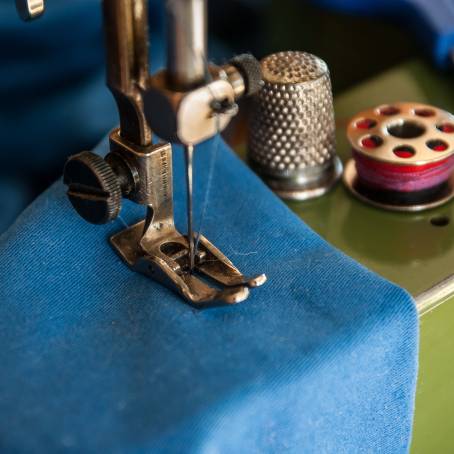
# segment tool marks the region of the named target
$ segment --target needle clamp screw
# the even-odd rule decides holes
[[[67,195],[72,205],[79,215],[85,220],[94,224],[104,224],[116,219],[119,214],[121,207],[122,190],[117,176],[108,163],[100,156],[88,151],[85,151],[69,158],[64,169],[64,182],[68,187]]]

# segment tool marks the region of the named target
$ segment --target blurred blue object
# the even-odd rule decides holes
[[[79,219],[66,199],[63,185],[59,181],[36,200],[0,239],[0,443],[2,453],[199,453],[407,453],[411,432],[417,364],[418,320],[414,303],[408,293],[370,272],[323,241],[294,214],[221,141],[214,167],[213,182],[202,232],[246,273],[265,272],[269,280],[264,286],[253,291],[249,300],[236,306],[197,311],[161,285],[128,269],[108,244],[108,236],[143,217],[143,207],[126,202],[120,221],[104,226],[92,226]],[[200,220],[214,143],[210,141],[195,148],[195,221]],[[185,228],[185,194],[179,183],[185,179],[182,150],[174,149],[176,223]],[[105,140],[98,151],[105,153],[108,145]]]
[[[454,0],[312,0],[312,3],[352,14],[361,14],[375,16],[390,17],[399,22],[403,27],[408,27],[432,57],[435,63],[442,68],[448,68],[453,65],[454,33]]]
[[[91,147],[117,123],[117,113],[113,99],[105,84],[104,49],[100,0],[48,0],[46,12],[41,19],[24,24],[17,15],[13,0],[0,0],[0,135],[2,139],[0,147],[0,198],[8,197],[8,213],[20,212],[32,197],[36,179],[52,177],[62,167],[65,157],[86,147]],[[164,49],[162,35],[162,0],[150,1],[150,26],[153,30],[153,39],[151,48],[153,68],[157,69],[164,62]],[[7,192],[2,192],[1,187],[11,187],[7,183],[12,176],[19,184],[21,196],[10,197]],[[14,218],[3,212],[0,223],[0,233]]]
[[[48,0],[46,12],[42,18],[30,23],[24,23],[18,19],[13,0],[0,0],[0,42],[9,44],[0,46],[0,132],[2,139],[0,154],[0,167],[4,171],[22,173],[33,171],[45,171],[46,167],[60,165],[64,157],[83,146],[94,145],[117,121],[117,114],[112,97],[105,85],[104,52],[100,2],[96,0]],[[164,53],[160,22],[161,15],[159,2],[153,1],[150,8],[154,32],[152,47],[154,69],[162,65]]]

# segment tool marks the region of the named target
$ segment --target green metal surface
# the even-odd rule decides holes
[[[288,204],[301,218],[330,243],[372,270],[403,287],[415,296],[433,286],[454,272],[454,202],[421,214],[394,213],[371,207],[355,199],[341,182],[331,193],[317,200]],[[454,297],[421,317],[419,373],[412,449],[412,453],[454,453],[454,332]],[[345,129],[350,117],[362,110],[376,105],[398,101],[414,101],[432,104],[450,111],[454,111],[454,79],[437,73],[421,61],[410,61],[336,97],[335,104],[338,134],[338,152],[344,161],[350,157],[350,148],[347,143]],[[432,220],[445,216],[449,222],[443,226],[432,225]]]
[[[295,202],[288,205],[310,226],[333,245],[374,271],[408,290],[415,296],[454,272],[454,203],[449,203],[442,207],[417,214],[389,212],[366,205],[353,197],[343,185],[339,184],[331,193],[324,197],[308,202]],[[392,70],[349,91],[336,97],[335,105],[338,130],[337,142],[339,154],[344,161],[350,157],[351,151],[346,139],[345,128],[350,118],[357,112],[376,105],[398,101],[414,101],[432,104],[448,110],[454,110],[453,81],[442,79],[421,62],[415,61]],[[444,216],[453,220],[445,226],[432,225],[431,220]]]
[[[416,407],[411,454],[441,454],[454,452],[454,364],[453,360],[454,344],[454,336],[452,328],[454,324],[454,298],[452,298],[425,315],[420,319],[420,345],[418,383],[416,397]]]

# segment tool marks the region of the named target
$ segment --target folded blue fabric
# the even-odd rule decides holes
[[[416,381],[418,324],[415,306],[408,293],[367,270],[326,243],[295,216],[222,142],[210,141],[196,149],[196,219],[200,219],[211,162],[215,164],[203,227],[203,233],[246,273],[265,272],[269,279],[265,286],[253,291],[249,300],[236,306],[199,311],[183,303],[178,296],[146,277],[130,271],[107,243],[109,235],[142,218],[142,208],[126,202],[120,220],[103,227],[86,224],[72,211],[60,181],[39,197],[0,239],[0,444],[2,452],[161,453],[279,453],[284,452],[345,453],[366,452],[399,453],[408,451]],[[185,232],[182,150],[174,151],[176,212],[179,228]]]

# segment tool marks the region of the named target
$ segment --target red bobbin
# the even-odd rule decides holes
[[[454,197],[454,116],[447,112],[432,106],[415,103],[397,103],[390,105],[383,105],[360,113],[351,120],[347,128],[347,135],[352,147],[353,158],[345,165],[344,182],[351,192],[362,200],[379,207],[400,211],[419,211],[439,206]]]

